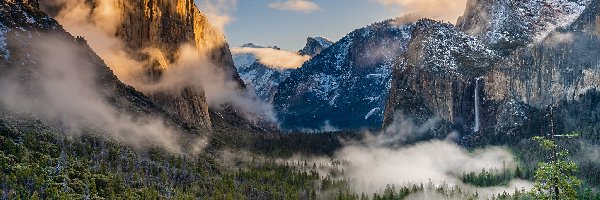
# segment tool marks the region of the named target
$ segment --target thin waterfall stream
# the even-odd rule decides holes
[[[476,132],[480,130],[480,111],[479,92],[479,80],[482,78],[476,78],[475,83],[474,101],[475,111],[475,120],[474,131]]]

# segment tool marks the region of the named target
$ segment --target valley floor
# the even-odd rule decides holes
[[[492,194],[483,195],[484,188],[508,186],[514,178],[532,180],[532,170],[522,163],[516,171],[509,169],[493,169],[462,173],[460,185],[481,188],[472,192],[453,183],[435,183],[425,180],[421,183],[398,185],[390,184],[371,193],[362,192],[355,186],[356,180],[347,177],[346,161],[310,159],[317,157],[331,158],[345,143],[341,141],[363,140],[366,135],[355,133],[289,134],[273,133],[260,133],[230,125],[226,121],[215,118],[215,130],[207,148],[201,154],[172,154],[158,148],[145,149],[128,147],[112,140],[106,140],[91,133],[85,133],[79,136],[67,136],[59,130],[47,126],[37,120],[1,115],[0,120],[0,161],[2,199],[215,199],[421,199],[425,198],[452,199],[530,199],[528,191],[518,188]],[[581,190],[580,195],[594,198],[591,191]]]

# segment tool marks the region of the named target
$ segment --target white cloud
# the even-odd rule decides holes
[[[205,56],[205,51],[200,52],[193,44],[183,44],[178,51],[175,62],[168,61],[163,52],[159,49],[149,47],[139,51],[150,56],[147,60],[137,60],[131,57],[121,38],[116,37],[116,30],[121,18],[114,16],[121,11],[112,5],[113,0],[101,0],[98,8],[93,9],[83,0],[54,0],[56,1],[43,2],[51,5],[62,6],[57,19],[71,34],[84,36],[91,47],[106,63],[120,80],[140,91],[147,95],[154,94],[181,92],[185,89],[191,88],[198,89],[198,92],[204,93],[210,108],[221,109],[221,104],[228,104],[236,106],[242,113],[246,119],[251,121],[264,119],[276,121],[272,105],[261,102],[252,93],[240,90],[237,82],[232,80],[227,72],[221,68],[212,64],[209,58]],[[196,5],[203,10],[213,26],[221,29],[233,19],[227,14],[235,10],[238,0],[195,0]],[[148,64],[157,61],[165,70],[157,82],[151,81],[146,72]],[[212,48],[204,46],[203,50],[209,50]]]
[[[182,153],[183,148],[179,145],[180,133],[166,124],[160,116],[142,116],[130,113],[107,102],[107,100],[111,94],[97,81],[98,67],[91,63],[84,48],[73,44],[73,41],[64,40],[53,36],[45,36],[38,38],[34,38],[32,43],[37,49],[27,52],[34,58],[39,58],[31,70],[37,75],[25,84],[19,78],[21,73],[32,73],[18,67],[0,77],[0,103],[19,112],[30,114],[52,124],[56,123],[65,128],[66,133],[77,135],[88,130],[99,130],[107,136],[121,142],[137,147],[145,147],[153,145],[161,146],[174,153]],[[196,152],[201,151],[202,146],[194,146]]]
[[[454,23],[457,21],[458,17],[462,16],[466,7],[467,0],[372,0],[378,3],[387,6],[397,6],[402,13],[400,15],[415,13],[423,15],[429,18],[448,21]]]
[[[478,172],[482,169],[502,169],[504,164],[511,169],[516,165],[513,156],[508,150],[498,147],[493,147],[475,150],[471,152],[452,142],[435,140],[396,148],[379,146],[359,145],[349,145],[335,153],[335,158],[350,163],[344,167],[347,177],[354,181],[355,191],[371,193],[383,188],[388,184],[403,185],[425,183],[429,180],[437,185],[445,181],[452,184],[461,184],[461,176],[463,172]],[[514,187],[504,189],[508,191],[514,191]],[[469,188],[465,185],[461,189]]]
[[[220,30],[224,30],[224,27],[236,19],[231,14],[236,11],[237,5],[237,0],[195,0],[196,4],[199,8],[206,16],[209,20],[211,24]]]
[[[361,140],[342,140],[343,146],[330,157],[306,157],[298,155],[291,157],[288,161],[294,162],[307,160],[308,163],[315,163],[319,165],[330,166],[320,169],[320,174],[328,174],[329,170],[342,168],[344,173],[342,178],[349,180],[350,187],[356,192],[369,194],[382,191],[387,185],[405,186],[431,183],[435,185],[447,184],[458,187],[465,194],[473,194],[478,193],[480,198],[485,199],[502,192],[514,192],[515,188],[528,190],[534,185],[530,181],[514,179],[506,186],[487,187],[483,188],[463,183],[462,178],[463,172],[479,172],[483,169],[514,169],[517,165],[513,154],[507,149],[503,147],[490,147],[478,149],[466,149],[451,140],[457,135],[451,134],[444,140],[434,140],[418,142],[414,144],[404,144],[408,142],[417,140],[439,126],[440,119],[434,118],[420,124],[408,116],[396,113],[393,124],[380,133],[366,133]],[[422,196],[431,194],[423,194],[417,193],[407,199],[437,199],[432,197]],[[332,165],[333,161],[341,161],[338,166]]]
[[[268,5],[271,8],[281,10],[288,10],[298,12],[307,13],[305,14],[311,13],[315,11],[320,10],[320,6],[317,4],[311,1],[307,0],[286,0],[288,1],[283,1],[273,2]]]
[[[312,57],[305,55],[300,55],[295,52],[291,52],[269,48],[232,48],[231,50],[233,54],[239,54],[250,53],[255,55],[260,63],[272,68],[283,69],[294,69],[298,68],[302,66],[304,62],[308,61]]]

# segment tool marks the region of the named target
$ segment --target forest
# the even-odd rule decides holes
[[[96,136],[93,132],[83,133],[79,136],[69,136],[43,126],[39,121],[29,126],[12,127],[10,120],[0,121],[0,168],[2,172],[2,199],[199,199],[392,199],[404,199],[415,194],[430,198],[439,197],[447,199],[481,199],[480,194],[463,191],[457,184],[425,182],[408,185],[398,185],[390,184],[374,193],[356,192],[352,186],[352,179],[345,178],[344,160],[332,160],[328,163],[311,163],[306,160],[289,160],[293,154],[316,155],[332,154],[343,145],[342,140],[360,139],[365,136],[354,132],[337,132],[317,134],[294,133],[280,134],[257,134],[236,126],[227,126],[227,122],[214,119],[222,127],[217,128],[208,146],[200,155],[174,154],[159,148],[143,149],[135,148]],[[517,168],[485,169],[478,171],[464,171],[461,176],[462,185],[480,187],[507,186],[511,180],[516,178],[536,182],[536,187],[552,187],[552,177],[542,177],[544,170],[566,170],[573,175],[567,182],[574,198],[567,196],[563,199],[600,199],[600,193],[596,192],[597,182],[595,173],[598,165],[593,163],[573,163],[567,153],[561,154],[564,163],[545,169],[545,165],[554,166],[552,162],[543,161],[544,155],[549,155],[542,144],[555,145],[551,140],[540,138],[531,138],[530,149],[512,149],[520,160]],[[550,193],[516,188],[484,198],[491,199],[551,199]],[[532,156],[525,152],[538,152],[539,156]],[[530,157],[537,157],[533,162]],[[568,146],[568,142],[560,145]]]

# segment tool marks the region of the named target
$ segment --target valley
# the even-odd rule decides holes
[[[255,42],[233,47],[206,2],[188,0],[0,0],[0,199],[525,199],[600,199],[600,0],[468,0],[463,15],[454,23],[431,19],[421,13],[408,14],[359,27],[337,40],[316,36],[287,39],[305,43],[304,47],[294,50]],[[282,4],[268,4],[273,9],[287,8]]]

